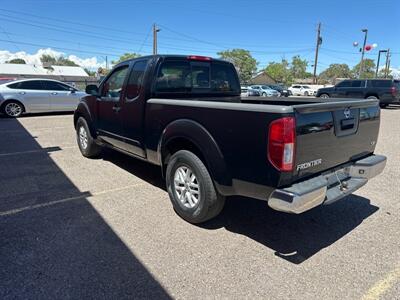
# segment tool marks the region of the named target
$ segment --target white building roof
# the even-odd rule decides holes
[[[43,68],[42,66],[23,64],[0,64],[0,75],[4,74],[11,75],[45,75],[68,76],[74,76],[87,77],[89,76],[82,67],[70,66],[51,66],[52,69],[48,68]]]

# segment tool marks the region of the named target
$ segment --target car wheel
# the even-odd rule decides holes
[[[385,104],[381,103],[380,105],[379,103],[380,108],[385,108],[389,105],[387,104]]]
[[[306,90],[306,92],[304,92],[304,96],[309,96],[309,94]]]
[[[101,146],[97,145],[95,141],[91,135],[88,125],[86,121],[83,117],[80,117],[77,122],[76,129],[77,140],[80,151],[81,152],[83,156],[90,158],[96,157],[100,154],[101,150]]]
[[[380,99],[378,97],[374,96],[369,96],[365,99]]]
[[[2,111],[7,117],[16,118],[20,116],[21,116],[24,111],[24,108],[22,104],[17,101],[8,101],[3,107]]]
[[[267,95],[264,91],[262,94],[263,97],[266,97]]]
[[[175,210],[180,217],[189,222],[195,224],[204,222],[218,215],[224,207],[225,197],[219,195],[214,186],[210,174],[202,161],[192,152],[184,150],[180,150],[172,156],[168,164],[166,172],[166,184],[170,199]]]
[[[322,94],[321,93],[320,98],[324,98],[325,99],[329,98],[329,95],[327,94]]]

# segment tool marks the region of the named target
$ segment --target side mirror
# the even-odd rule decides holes
[[[87,85],[85,91],[86,93],[94,96],[98,96],[99,94],[99,90],[97,86],[98,85]]]

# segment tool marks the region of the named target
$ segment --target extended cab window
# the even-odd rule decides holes
[[[144,61],[139,61],[135,63],[133,67],[127,84],[126,93],[126,97],[129,99],[134,99],[139,95],[142,85],[143,79],[147,64],[147,60],[142,60]]]
[[[392,81],[390,80],[371,80],[371,85],[374,87],[391,87],[392,83]]]
[[[155,91],[158,93],[214,93],[221,93],[228,92],[240,94],[240,88],[234,68],[229,64],[214,62],[199,62],[195,61],[191,62],[187,61],[180,61],[167,61],[163,63],[159,69],[156,80]]]
[[[365,81],[361,80],[355,80],[351,82],[351,87],[358,87],[356,88],[360,87],[364,87],[365,85]]]
[[[114,71],[107,79],[104,83],[102,88],[101,97],[110,98],[114,100],[118,100],[120,98],[120,94],[128,71],[128,67],[127,65],[119,68]]]

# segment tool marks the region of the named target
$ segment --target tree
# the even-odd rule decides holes
[[[90,76],[96,76],[96,72],[94,71],[92,71],[86,68],[84,68],[85,72]]]
[[[364,59],[363,70],[362,74],[360,74],[360,78],[374,78],[375,76],[375,67],[376,67],[375,63],[373,59]],[[352,72],[354,77],[358,77],[359,72],[360,70],[360,66],[361,62],[360,61],[352,70]]]
[[[276,62],[270,62],[264,71],[267,74],[272,78],[277,81],[285,84],[286,85],[290,85],[292,82],[293,78],[290,72],[289,68],[289,64],[287,60],[283,59],[280,63]]]
[[[291,68],[290,66],[291,75],[295,78],[303,79],[310,75],[306,71],[308,64],[307,60],[302,60],[299,55],[295,56],[292,59]]]
[[[79,66],[79,65],[69,59],[62,56],[58,57],[55,57],[51,55],[45,54],[43,54],[40,58],[40,59],[43,65],[44,64],[51,66],[51,65],[66,66]]]
[[[117,64],[124,61],[135,58],[139,57],[142,55],[135,53],[124,53],[124,54],[120,56],[118,60],[114,61],[112,61],[113,64]]]
[[[335,79],[338,78],[353,78],[352,73],[348,65],[346,64],[330,64],[330,66],[318,75],[320,80],[325,80],[331,82]]]
[[[240,81],[244,83],[249,82],[252,77],[252,75],[256,72],[257,68],[257,62],[251,55],[250,51],[243,49],[234,49],[222,51],[217,53],[221,58],[230,62],[234,65],[238,72]]]
[[[26,61],[24,59],[18,58],[14,58],[16,59],[12,59],[6,62],[6,63],[13,64],[26,64]]]

